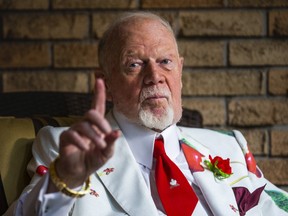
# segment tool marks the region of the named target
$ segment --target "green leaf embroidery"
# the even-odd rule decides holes
[[[269,195],[279,208],[280,208],[286,212],[288,212],[288,196],[283,193],[282,193],[278,191],[272,190],[265,190],[265,192]]]

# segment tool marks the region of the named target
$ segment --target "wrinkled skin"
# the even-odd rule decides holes
[[[118,33],[120,44],[121,45],[115,48],[115,53],[119,54],[116,59],[115,63],[111,70],[112,76],[107,78],[107,84],[109,93],[109,97],[113,102],[117,109],[130,119],[137,122],[140,107],[147,109],[156,115],[161,115],[168,105],[167,98],[158,95],[154,97],[150,97],[141,103],[140,96],[142,90],[148,87],[155,86],[170,90],[173,109],[175,113],[173,123],[177,122],[180,119],[182,111],[181,106],[181,81],[182,65],[183,59],[179,57],[176,41],[171,33],[162,25],[158,22],[152,21],[144,21],[141,23],[132,23],[120,29],[126,33],[124,34]]]

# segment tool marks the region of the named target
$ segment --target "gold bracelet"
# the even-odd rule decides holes
[[[58,189],[60,191],[66,195],[74,198],[78,198],[82,197],[90,192],[91,182],[90,177],[85,181],[85,185],[82,187],[81,191],[76,191],[69,188],[58,176],[56,172],[55,165],[55,164],[58,159],[57,157],[50,165],[49,171],[50,177],[52,181]]]

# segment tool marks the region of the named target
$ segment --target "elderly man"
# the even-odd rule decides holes
[[[287,215],[287,194],[273,185],[264,178],[247,146],[246,142],[240,132],[222,133],[209,130],[185,128],[175,126],[181,117],[181,78],[183,58],[179,56],[177,44],[172,30],[168,23],[154,14],[139,12],[124,15],[111,25],[103,37],[99,45],[99,60],[104,79],[97,79],[95,87],[96,93],[92,108],[85,115],[82,121],[68,128],[57,128],[47,127],[40,131],[33,147],[33,159],[27,168],[35,173],[31,182],[14,206],[8,210],[17,215],[126,215],[148,216],[157,215],[258,215]],[[105,116],[105,102],[106,98],[114,103],[113,109]],[[45,166],[49,168],[49,173],[42,176]]]

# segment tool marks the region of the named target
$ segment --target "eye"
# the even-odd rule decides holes
[[[129,73],[134,73],[134,74],[139,72],[139,70],[140,72],[143,66],[143,62],[141,61],[130,61],[128,62],[127,63],[125,69],[126,72]]]
[[[161,64],[168,64],[172,62],[170,59],[163,59],[161,62]]]
[[[129,68],[132,68],[130,69],[135,68],[141,65],[139,64],[141,63],[134,62],[136,63],[131,63],[129,64]]]
[[[160,66],[164,69],[169,70],[173,70],[175,67],[175,61],[172,61],[175,59],[166,58],[164,58],[160,60]]]

